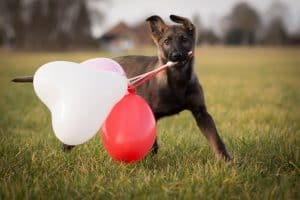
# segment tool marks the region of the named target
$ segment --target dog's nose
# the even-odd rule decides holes
[[[178,52],[172,52],[170,55],[170,60],[173,61],[178,61],[182,59],[183,55],[182,53]]]

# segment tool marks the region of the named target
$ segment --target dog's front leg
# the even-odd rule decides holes
[[[158,153],[159,145],[158,146],[157,135],[155,139],[155,140],[150,151],[152,151],[150,152],[154,155]],[[155,115],[156,124],[157,122],[160,118],[161,117],[157,114],[153,114]]]
[[[195,89],[192,94],[190,94],[189,108],[191,111],[196,121],[198,126],[204,135],[207,139],[211,148],[215,154],[217,158],[221,158],[227,162],[231,160],[229,153],[228,153],[224,144],[217,131],[214,120],[211,116],[207,111],[204,101],[204,97],[202,89],[200,85],[196,84],[196,88],[194,84],[194,89]]]
[[[159,146],[157,141],[157,137],[156,136],[155,141],[151,149],[151,153],[154,155],[158,153]]]
[[[201,106],[192,110],[193,115],[196,120],[197,124],[208,141],[212,149],[217,157],[220,158],[224,159],[226,162],[231,160],[231,158],[228,152],[227,151],[225,146],[218,133],[213,119],[209,113],[206,110],[205,106]]]

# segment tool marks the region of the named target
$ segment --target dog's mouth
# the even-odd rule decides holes
[[[170,55],[168,60],[174,63],[176,63],[176,65],[184,65],[190,61],[193,56],[193,51],[189,51],[189,52],[183,54],[177,55],[173,56],[175,55],[170,54]]]
[[[188,61],[190,59],[186,56],[183,58],[178,59],[170,58],[169,57],[169,61],[180,64],[180,63],[184,63]]]

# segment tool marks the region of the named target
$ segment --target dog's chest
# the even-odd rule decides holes
[[[187,68],[182,67],[181,70],[171,70],[163,72],[159,74],[155,78],[144,85],[137,90],[138,94],[144,97],[150,106],[155,115],[156,119],[158,119],[162,117],[171,115],[176,114],[185,109],[186,109],[186,99],[188,88],[190,84],[192,73],[191,67],[185,67]]]
[[[160,86],[153,90],[149,90],[149,92],[147,96],[146,94],[146,99],[154,113],[157,118],[158,118],[171,115],[176,114],[185,109],[186,107],[186,101],[185,103],[186,97],[186,92],[187,88],[185,87],[178,87],[172,88],[167,85],[160,85]]]

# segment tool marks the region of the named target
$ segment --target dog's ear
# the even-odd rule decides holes
[[[151,34],[152,32],[152,37],[156,40],[160,39],[162,36],[164,31],[166,30],[167,26],[164,22],[159,16],[155,15],[152,16],[146,19],[147,23],[148,21],[150,25]]]
[[[181,24],[192,34],[195,34],[195,27],[193,23],[188,19],[180,16],[174,15],[170,15],[170,18],[173,22]]]

